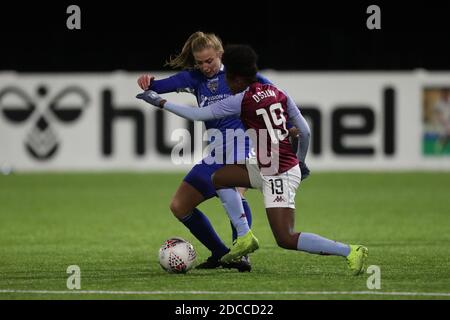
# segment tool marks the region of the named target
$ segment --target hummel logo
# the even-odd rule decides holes
[[[281,196],[277,196],[274,200],[273,202],[285,202],[286,200]]]
[[[36,89],[36,94],[26,92],[20,88],[11,86],[0,89],[0,109],[7,120],[13,123],[23,123],[27,121],[33,121],[32,127],[25,139],[25,147],[32,157],[38,160],[47,160],[54,156],[60,147],[61,143],[57,134],[54,130],[54,118],[60,123],[71,123],[78,119],[88,104],[90,99],[86,91],[79,87],[75,86],[71,86],[63,89],[55,94],[50,94],[47,86],[40,85]],[[40,110],[41,103],[44,108]]]

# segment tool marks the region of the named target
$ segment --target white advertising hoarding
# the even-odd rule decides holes
[[[156,109],[135,98],[139,91],[136,81],[138,73],[117,72],[94,74],[22,74],[4,71],[0,76],[0,166],[20,171],[105,170],[162,170],[179,171],[188,170],[201,155],[202,137],[202,127],[200,123],[194,125],[174,115]],[[315,72],[311,73],[262,71],[264,75],[293,98],[310,124],[312,136],[307,162],[312,170],[450,170],[450,154],[439,130],[433,107],[450,86],[450,73],[404,72]],[[185,164],[174,165],[171,156],[173,146],[180,142],[171,134],[178,128],[189,129],[193,134],[192,142],[188,136],[181,142],[192,145],[193,154]],[[194,96],[186,93],[168,94],[169,99],[175,102],[196,105]],[[155,73],[156,78],[162,78],[169,74]]]

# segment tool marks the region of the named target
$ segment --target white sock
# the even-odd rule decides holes
[[[310,253],[325,255],[334,255],[346,257],[350,253],[350,249],[349,245],[327,239],[316,234],[310,233],[301,232],[298,241],[297,246],[298,250],[303,251]]]
[[[248,223],[242,203],[242,200],[239,193],[233,188],[228,188],[226,189],[220,189],[216,191],[231,221],[237,232],[238,237],[245,235],[250,229]]]

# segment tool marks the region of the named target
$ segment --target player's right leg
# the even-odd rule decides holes
[[[230,250],[222,241],[213,228],[206,215],[196,208],[202,202],[217,195],[211,180],[211,175],[219,168],[224,165],[212,164],[206,164],[203,161],[193,167],[187,175],[177,191],[171,203],[171,209],[174,214],[191,232],[203,244],[211,251],[211,256],[203,263],[197,266],[197,268],[216,268],[221,266],[229,268],[234,268],[240,271],[251,271],[251,266],[248,261],[239,261],[232,264],[225,265],[220,262],[220,258]],[[241,204],[241,200],[238,196],[237,201]]]
[[[224,244],[214,229],[206,215],[196,207],[204,201],[205,199],[201,192],[185,181],[183,181],[177,190],[170,204],[170,208],[175,217],[186,226],[195,237],[206,247],[211,251],[211,260],[210,258],[207,264],[209,268],[214,268],[220,267],[219,259],[229,251],[228,247]]]
[[[251,228],[252,224],[252,214],[251,209],[245,197],[245,192],[249,189],[245,188],[237,187],[236,189],[239,193],[241,197],[241,201],[242,203],[249,227]],[[233,242],[237,239],[238,235],[238,233],[232,222],[230,220],[230,223],[232,231],[232,240]]]
[[[222,190],[226,190],[235,186],[247,188],[251,187],[248,173],[245,165],[226,165],[215,172],[212,177],[213,184],[219,194]],[[258,249],[259,247],[259,242],[248,227],[243,233],[239,233],[237,222],[232,220],[234,225],[238,230],[238,236],[229,253],[223,256],[221,260],[227,263],[240,259],[244,256]],[[238,191],[234,192],[238,195]]]

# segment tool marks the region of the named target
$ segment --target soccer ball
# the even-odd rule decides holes
[[[196,253],[194,248],[191,243],[181,238],[177,237],[173,237],[165,241],[159,250],[159,262],[162,268],[166,271],[170,273],[185,273],[190,270],[193,266],[196,259]]]

